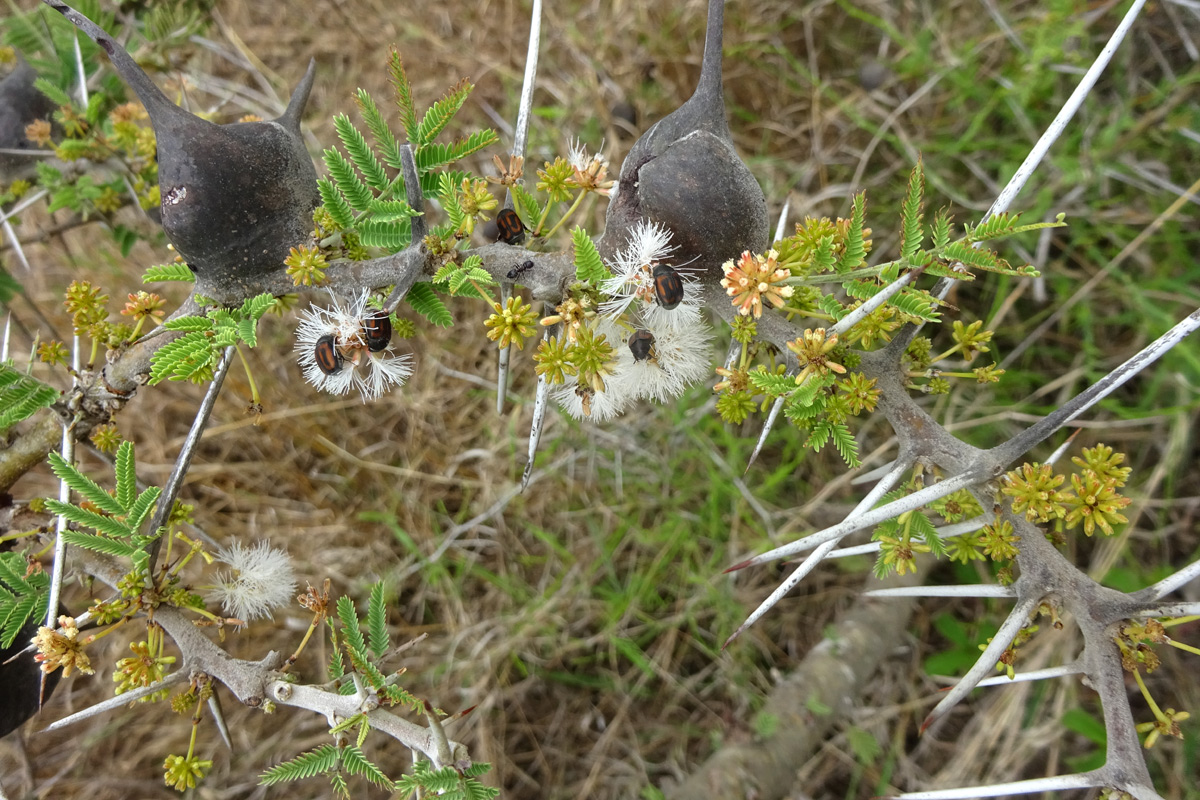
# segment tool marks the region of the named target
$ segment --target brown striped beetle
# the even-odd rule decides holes
[[[343,368],[344,359],[335,346],[335,340],[333,334],[326,334],[317,340],[314,353],[315,361],[320,370],[327,375],[335,374]]]
[[[514,210],[505,208],[501,210],[496,218],[496,222],[499,233],[498,241],[511,245],[519,244],[525,240],[525,227],[520,218]]]
[[[652,273],[655,293],[660,306],[667,310],[675,309],[684,299],[684,289],[682,280],[676,270],[666,264],[658,264],[654,268]]]
[[[369,352],[380,352],[388,347],[392,334],[392,326],[389,315],[380,310],[364,317],[362,321],[362,329]]]
[[[629,340],[628,345],[636,363],[652,358],[655,338],[648,330],[640,329],[633,333]]]
[[[534,267],[534,262],[531,260],[526,260],[524,263],[516,265],[508,271],[507,276],[508,279],[513,280]]]

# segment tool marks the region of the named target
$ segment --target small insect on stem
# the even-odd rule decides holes
[[[388,347],[393,331],[389,315],[381,311],[377,311],[364,317],[362,321],[362,329],[369,352],[380,352]]]
[[[497,217],[496,222],[499,233],[498,240],[506,244],[513,245],[519,244],[525,240],[525,226],[515,211],[506,208],[500,211]]]
[[[316,363],[321,371],[327,375],[335,374],[343,368],[345,358],[337,351],[333,334],[326,334],[317,340],[314,353]]]
[[[636,331],[630,338],[628,344],[630,350],[636,362],[644,361],[653,357],[653,350],[655,342],[654,336],[647,330],[642,329]]]
[[[658,264],[654,268],[652,273],[656,297],[660,306],[667,310],[675,309],[684,299],[684,288],[681,278],[675,269],[665,264]]]
[[[524,263],[515,265],[513,268],[508,271],[507,276],[508,279],[513,280],[534,267],[534,262],[531,260],[526,260]]]

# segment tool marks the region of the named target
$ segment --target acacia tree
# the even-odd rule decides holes
[[[241,703],[266,708],[290,704],[326,715],[335,740],[263,773],[267,783],[326,773],[340,793],[354,774],[382,785],[487,796],[466,746],[448,740],[435,705],[406,692],[381,661],[390,653],[382,589],[373,590],[364,621],[345,597],[333,603],[328,585],[301,596],[313,616],[310,634],[328,626],[335,647],[327,686],[299,683],[288,673],[297,654],[235,660],[195,622],[232,627],[267,613],[294,594],[294,579],[283,553],[234,543],[215,554],[231,568],[207,601],[192,591],[186,568],[207,549],[181,532],[177,493],[237,349],[256,345],[256,323],[282,296],[304,285],[330,290],[331,304],[304,312],[295,338],[307,381],[335,395],[358,391],[367,401],[404,382],[414,365],[391,349],[402,301],[437,326],[449,323],[444,294],[483,298],[493,309],[486,334],[500,349],[499,398],[503,405],[508,353],[536,340],[537,397],[523,486],[531,477],[546,409],[552,396],[572,416],[603,423],[643,399],[668,400],[709,375],[712,335],[703,308],[731,327],[733,343],[718,373],[716,413],[739,424],[761,405],[767,410],[760,448],[782,412],[816,451],[831,443],[851,469],[859,464],[851,420],[880,413],[894,430],[900,451],[843,522],[736,564],[730,570],[808,554],[726,643],[762,617],[851,534],[872,529],[877,576],[914,574],[920,553],[996,565],[996,585],[955,587],[953,595],[1013,598],[1013,610],[973,667],[931,712],[922,729],[936,723],[1000,664],[1016,680],[1015,655],[1039,614],[1078,625],[1085,645],[1074,663],[1020,678],[1083,677],[1102,699],[1107,737],[1105,766],[1084,773],[905,797],[973,797],[1092,787],[1136,797],[1156,797],[1137,736],[1178,735],[1186,714],[1151,703],[1154,720],[1135,720],[1125,689],[1126,672],[1138,682],[1157,663],[1151,645],[1171,642],[1166,628],[1197,608],[1163,600],[1200,572],[1200,561],[1137,593],[1106,590],[1055,547],[1075,532],[1111,534],[1124,519],[1122,456],[1102,445],[1081,451],[1069,484],[1054,468],[1069,440],[1043,464],[1019,461],[1191,333],[1200,311],[1058,410],[990,450],[972,447],[946,431],[913,396],[944,391],[952,376],[988,384],[1002,378],[998,365],[964,367],[987,350],[991,332],[954,321],[951,347],[937,355],[924,329],[943,324],[950,288],[986,273],[1033,279],[1032,267],[1011,267],[988,242],[1065,223],[1023,224],[1007,212],[1028,176],[1095,81],[1142,6],[1136,2],[1053,125],[981,221],[957,229],[945,212],[925,218],[923,165],[915,163],[898,217],[898,251],[874,256],[865,195],[855,196],[848,219],[809,221],[771,237],[762,192],[732,146],[721,87],[723,0],[710,0],[702,73],[694,96],[637,140],[613,181],[605,161],[577,146],[526,182],[523,156],[540,22],[535,4],[525,98],[510,157],[496,159],[502,204],[476,176],[452,168],[497,141],[489,130],[446,144],[437,140],[472,88],[462,83],[420,114],[399,55],[388,65],[404,132],[392,132],[376,99],[361,91],[356,99],[365,132],[344,115],[335,120],[341,146],[323,154],[328,176],[318,181],[301,143],[298,123],[314,76],[311,68],[279,120],[214,126],[171,104],[106,29],[59,1],[45,1],[98,44],[144,105],[155,135],[154,170],[140,175],[133,193],[156,202],[180,261],[149,270],[146,279],[194,281],[192,296],[153,332],[142,334],[143,321],[163,316],[155,296],[130,294],[131,331],[108,323],[97,288],[80,281],[67,292],[77,331],[94,343],[87,360],[75,349],[74,386],[65,399],[8,367],[5,428],[37,413],[0,463],[5,488],[47,456],[64,489],[48,506],[58,521],[52,580],[24,574],[21,556],[5,560],[5,646],[13,645],[42,608],[47,617],[35,640],[42,669],[89,669],[81,623],[108,630],[149,619],[114,699],[57,725],[179,687],[171,705],[200,719],[219,685]],[[112,492],[73,465],[72,443],[102,427],[144,383],[186,379],[210,385],[171,476],[163,487],[139,488],[132,446],[119,445]],[[769,769],[776,756],[765,747],[699,774],[679,795],[785,792],[790,770]],[[80,570],[114,591],[78,618],[60,614],[59,592],[69,546]],[[62,107],[67,151],[94,146],[80,120],[102,129],[99,104],[81,104],[44,82],[37,85]],[[412,773],[394,782],[361,749],[371,730],[390,735],[418,754]],[[575,227],[566,250],[548,249],[584,196],[613,194],[601,238]],[[188,749],[163,763],[168,785],[194,786],[212,764]],[[500,241],[480,248],[465,246],[474,226],[496,214]],[[865,620],[840,646],[847,661],[873,645]],[[146,138],[112,120],[111,138],[136,155]],[[56,199],[81,187],[43,169],[37,178]],[[163,648],[168,636],[183,655],[177,669]],[[419,726],[390,710],[398,705],[424,718]]]

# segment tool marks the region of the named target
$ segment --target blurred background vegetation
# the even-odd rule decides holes
[[[369,406],[312,392],[291,357],[291,318],[267,320],[251,359],[264,410],[252,415],[245,375],[232,371],[183,493],[202,529],[217,540],[267,538],[290,549],[307,581],[361,598],[381,578],[395,601],[394,636],[428,636],[402,656],[407,688],[449,711],[477,707],[455,730],[509,797],[642,798],[689,773],[723,742],[748,741],[774,724],[763,697],[835,624],[869,577],[868,559],[829,562],[727,651],[719,645],[790,568],[720,575],[739,558],[840,519],[856,497],[836,453],[804,454],[797,433],[780,426],[749,474],[742,474],[762,417],[736,429],[720,424],[704,387],[666,408],[647,405],[604,427],[550,415],[533,484],[517,497],[535,384],[528,353],[516,353],[509,409],[494,413],[495,353],[483,336],[481,305],[454,300],[455,328],[423,329],[408,343],[418,368],[408,386]],[[972,0],[735,0],[726,7],[725,86],[735,140],[776,213],[790,200],[790,220],[848,213],[851,194],[866,188],[877,259],[892,254],[906,176],[919,155],[925,162],[930,210],[945,204],[961,222],[980,218],[1117,24],[1128,3]],[[957,288],[950,317],[995,328],[994,355],[1009,370],[998,386],[965,385],[928,401],[928,411],[978,446],[992,446],[1088,385],[1195,308],[1200,300],[1196,195],[1149,236],[1138,238],[1200,175],[1200,19],[1193,3],[1151,3],[1080,113],[1013,207],[1033,222],[1065,212],[1070,227],[1000,245],[1007,259],[1041,268],[1041,281],[988,278]],[[204,2],[194,36],[164,52],[162,81],[187,81],[190,103],[230,122],[248,111],[277,115],[224,85],[270,86],[283,101],[312,56],[319,68],[306,122],[314,155],[334,144],[333,113],[351,113],[357,86],[388,98],[385,58],[395,44],[426,105],[462,76],[479,86],[457,123],[497,127],[507,147],[522,76],[530,7],[511,0],[463,0],[402,6],[379,0]],[[980,691],[935,738],[917,739],[916,728],[943,686],[932,674],[962,674],[995,626],[996,601],[925,602],[914,619],[908,646],[891,657],[822,750],[797,766],[796,798],[866,798],[927,780],[947,785],[1085,769],[1103,754],[1099,708],[1087,688],[1073,684]],[[579,138],[618,164],[635,137],[691,93],[700,67],[705,2],[568,1],[547,3],[528,172]],[[1083,423],[1077,446],[1103,441],[1127,453],[1132,467],[1130,523],[1114,540],[1073,542],[1074,558],[1118,589],[1135,589],[1198,556],[1196,426],[1200,352],[1193,341],[1177,348]],[[0,772],[10,796],[115,798],[168,796],[160,766],[166,752],[183,750],[191,726],[164,707],[137,707],[62,732],[0,743]],[[164,241],[128,207],[116,221],[152,233],[128,253],[99,225],[76,227],[27,246],[32,272],[0,253],[24,293],[12,301],[17,356],[39,335],[61,339],[70,330],[60,297],[69,281],[87,276],[117,298],[136,289],[144,267],[170,259]],[[262,769],[326,740],[326,720],[285,709],[271,718],[225,699],[235,750],[230,754],[206,726],[201,751],[216,761],[199,797],[326,797],[322,779],[270,790],[255,786]],[[175,383],[141,391],[118,420],[149,483],[165,481],[203,388]],[[1150,758],[1163,797],[1196,799],[1200,740],[1193,725],[1182,740],[1161,741]],[[293,650],[309,619],[299,608],[226,640],[235,656]],[[1200,710],[1196,666],[1168,653],[1150,688],[1177,708]],[[109,694],[108,675],[66,679],[42,718],[55,719]],[[1025,646],[1023,668],[1070,660],[1077,646],[1069,627]],[[895,454],[887,427],[868,420],[856,432],[867,469]],[[21,215],[19,231],[30,238],[64,220],[37,208]],[[18,500],[56,492],[48,468],[16,485]],[[377,763],[398,774],[409,761],[392,741],[373,751]],[[938,566],[931,581],[980,581],[974,567]],[[314,647],[300,659],[301,675],[319,682],[323,653]],[[595,206],[587,229],[601,232],[603,209]],[[818,698],[812,713],[827,713],[838,698]],[[112,635],[108,664],[127,647]]]

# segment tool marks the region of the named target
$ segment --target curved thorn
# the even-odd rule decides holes
[[[305,74],[294,90],[285,111],[276,121],[296,134],[300,131],[300,119],[303,114],[314,83],[315,73],[315,58],[311,58]]]

